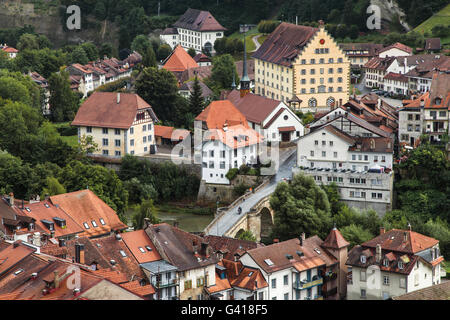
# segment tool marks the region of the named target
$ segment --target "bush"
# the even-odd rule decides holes
[[[239,169],[239,174],[243,174],[244,175],[248,174],[248,172],[249,172],[251,168],[245,164],[242,164]]]
[[[235,178],[239,171],[239,169],[237,168],[233,168],[231,169],[227,172],[226,177],[229,181],[231,181]]]
[[[237,197],[239,197],[245,194],[246,190],[249,189],[249,186],[243,183],[236,185],[233,189],[233,195]]]

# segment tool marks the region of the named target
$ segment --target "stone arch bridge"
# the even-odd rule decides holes
[[[241,233],[248,230],[252,232],[258,242],[265,238],[269,237],[274,223],[274,217],[275,213],[270,206],[269,200],[270,196],[266,196],[266,197],[260,200],[249,212],[243,213],[241,218],[228,230],[224,234],[224,236],[232,237],[234,238]]]

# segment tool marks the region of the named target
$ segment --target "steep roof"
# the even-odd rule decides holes
[[[440,50],[441,48],[441,42],[440,38],[427,38],[425,41],[425,50]]]
[[[282,22],[268,37],[257,51],[253,54],[253,58],[285,66],[290,66],[291,64],[303,49],[304,47],[312,37],[318,30],[318,28],[298,25]]]
[[[233,149],[239,148],[256,144],[262,142],[263,136],[251,128],[245,127],[242,125],[235,125],[233,126],[229,126],[226,130],[222,129],[211,129],[206,132],[204,137],[204,141],[212,140],[211,141],[217,140],[220,141],[224,144]]]
[[[385,81],[386,80],[390,80],[404,82],[408,83],[408,79],[404,74],[392,73],[394,72],[390,72],[384,76]]]
[[[248,128],[248,124],[245,116],[236,107],[231,101],[227,100],[220,100],[216,101],[213,101],[194,119],[206,122],[208,129],[222,129],[225,123],[229,126],[238,125],[242,125],[246,128]]]
[[[79,224],[63,210],[61,208],[54,205],[48,201],[41,201],[34,203],[28,204],[22,209],[17,208],[17,210],[21,210],[22,214],[29,217],[35,219],[35,223],[41,227],[45,232],[45,233],[50,235],[51,233],[50,229],[46,225],[43,220],[50,222],[53,222],[53,227],[57,238],[84,232]],[[65,228],[61,227],[56,223],[55,218],[64,219],[65,221]]]
[[[138,111],[144,111],[146,108],[155,123],[157,122],[157,118],[152,109],[152,107],[136,94],[107,92],[94,92],[80,107],[71,125],[76,126],[87,126],[108,128],[129,129],[133,123]],[[120,103],[116,103],[119,96],[120,98]]]
[[[203,11],[195,9],[189,8],[173,25],[174,27],[179,28],[187,29],[197,31],[224,31],[226,30],[212,15],[209,11]]]
[[[201,81],[199,81],[199,83],[202,93],[202,97],[205,98],[211,97],[213,95],[213,91],[205,84]],[[191,92],[192,93],[193,92],[194,80],[190,80],[190,81],[185,82],[180,86],[179,90],[186,90]]]
[[[84,233],[79,236],[88,236],[90,237],[97,236],[109,233],[114,230],[122,230],[128,227],[119,219],[119,218],[113,209],[110,207],[98,197],[90,190],[87,189],[74,192],[52,196],[50,198],[51,203],[57,204],[83,228]],[[92,226],[92,220],[96,220],[97,227]],[[84,226],[84,223],[88,223],[89,229]],[[100,219],[104,219],[105,225],[101,223]]]
[[[223,258],[228,260],[232,260],[234,258],[234,254],[242,255],[246,251],[255,248],[259,245],[255,242],[246,240],[243,240],[222,236],[207,235],[203,238],[214,248],[215,251],[219,251],[223,253]]]
[[[244,267],[236,278],[232,281],[231,286],[252,291],[263,288],[268,287],[268,284],[264,277],[262,273],[259,269],[248,267]]]
[[[121,234],[123,240],[126,245],[140,264],[142,263],[156,261],[161,259],[161,257],[156,249],[156,248],[147,235],[144,230],[138,230],[130,232],[125,232]],[[147,247],[151,247],[151,251],[148,250]],[[142,252],[140,248],[142,248],[144,252]]]
[[[377,244],[380,244],[382,249],[385,250],[409,253],[414,254],[429,248],[437,244],[439,241],[435,239],[410,230],[392,229],[362,244],[363,248],[364,247],[376,248]],[[405,238],[405,233],[406,235],[406,241]]]
[[[150,295],[155,293],[155,291],[154,287],[150,284],[144,285],[142,286],[138,280],[134,281],[120,284],[121,287],[125,288],[134,293],[140,296],[145,296]]]
[[[401,43],[398,42],[396,43],[386,47],[385,48],[380,50],[379,53],[382,53],[395,48],[401,50],[410,54],[412,54],[413,51],[412,48],[409,47]]]
[[[378,57],[374,57],[368,61],[363,67],[364,68],[369,69],[373,69],[377,70],[386,71],[389,66],[393,63],[396,58],[397,57],[390,57],[382,58]]]
[[[155,246],[162,257],[167,260],[180,271],[190,270],[204,267],[218,262],[216,257],[213,253],[212,247],[206,248],[206,253],[202,248],[202,238],[198,236],[169,225],[165,223],[148,226],[145,231]],[[194,242],[198,248],[196,255],[193,248]]]
[[[37,250],[25,245],[20,241],[16,241],[14,244],[10,245],[4,249],[0,251],[0,276],[1,276],[19,263],[28,256],[35,252]]]
[[[322,259],[318,253],[305,246],[300,246],[300,240],[296,238],[289,240],[250,250],[247,251],[251,258],[257,263],[259,267],[267,273],[270,273],[292,267],[297,267],[303,270],[324,265],[327,263]],[[302,253],[301,256],[297,252]]]
[[[246,118],[249,121],[261,124],[273,111],[279,104],[280,106],[280,101],[249,93],[242,97],[240,95],[240,91],[236,90],[232,90],[227,97],[237,108]]]
[[[166,59],[163,63],[163,69],[173,72],[182,72],[188,69],[192,68],[199,67],[197,63],[193,59],[186,51],[181,45],[177,45],[170,55]]]
[[[350,243],[345,240],[345,239],[337,228],[333,228],[327,237],[321,245],[326,248],[339,249],[350,245]]]

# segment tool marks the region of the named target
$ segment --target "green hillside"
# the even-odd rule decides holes
[[[450,25],[450,4],[448,4],[448,5],[425,21],[415,28],[414,30],[423,34],[423,33],[427,33],[431,34],[431,31],[434,26],[439,25]],[[450,43],[450,34],[446,37],[441,39],[442,43],[446,44]]]

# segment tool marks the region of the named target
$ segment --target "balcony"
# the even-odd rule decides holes
[[[315,280],[309,280],[309,281],[305,279],[301,281],[295,281],[293,284],[294,288],[297,290],[301,290],[306,289],[323,284],[323,278],[319,278]]]
[[[178,279],[173,279],[166,281],[156,282],[152,283],[152,284],[155,289],[159,289],[173,286],[178,285]]]

